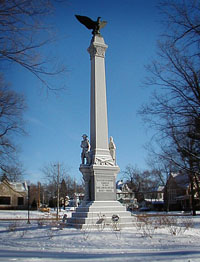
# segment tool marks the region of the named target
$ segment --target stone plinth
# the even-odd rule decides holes
[[[134,217],[132,217],[130,212],[126,211],[126,208],[123,206],[117,201],[92,201],[83,206],[76,208],[76,212],[72,213],[72,217],[68,219],[68,225],[70,225],[77,228],[90,229],[98,229],[109,228],[119,230],[123,228],[130,228],[134,226]],[[113,221],[112,217],[117,215],[119,217],[118,221]]]
[[[91,201],[112,201],[116,200],[116,176],[119,171],[119,167],[117,166],[113,166],[91,165],[89,166],[85,165],[81,165],[79,170],[80,170],[83,175],[83,179],[84,177],[86,191],[84,200],[88,202]]]

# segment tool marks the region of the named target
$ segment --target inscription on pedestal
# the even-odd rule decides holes
[[[113,180],[111,177],[110,179],[106,177],[102,177],[100,178],[96,178],[96,192],[99,193],[114,193],[114,185]]]

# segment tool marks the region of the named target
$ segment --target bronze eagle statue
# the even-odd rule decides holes
[[[92,29],[93,30],[92,33],[94,35],[99,34],[100,36],[100,29],[101,29],[108,23],[105,21],[100,21],[100,18],[102,17],[98,17],[96,21],[94,21],[88,17],[86,16],[75,15],[75,16],[79,22],[86,26],[88,29]]]

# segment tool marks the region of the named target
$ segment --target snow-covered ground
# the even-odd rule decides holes
[[[67,261],[77,262],[84,261],[102,261],[106,262],[129,261],[139,262],[144,261],[153,262],[157,261],[176,262],[174,261],[195,262],[200,261],[200,216],[192,217],[172,217],[142,218],[138,220],[136,216],[133,216],[133,229],[123,229],[116,231],[111,226],[107,229],[100,228],[93,231],[89,226],[86,230],[82,230],[71,228],[67,228],[66,225],[58,225],[56,221],[31,220],[31,224],[27,224],[27,220],[19,221],[21,220],[10,221],[0,220],[0,261],[6,262],[9,261],[21,261],[25,262],[34,261],[34,262]],[[0,211],[0,218],[27,218],[27,211]],[[30,213],[30,218],[47,217],[53,216],[35,211]]]

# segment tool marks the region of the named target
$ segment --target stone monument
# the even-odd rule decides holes
[[[80,16],[76,16],[77,19],[89,29],[92,29],[93,36],[88,50],[91,62],[91,92],[90,96],[91,100],[90,109],[90,142],[88,139],[86,134],[82,135],[83,139],[81,143],[82,152],[81,157],[82,162],[79,169],[83,176],[85,183],[85,193],[84,200],[81,206],[77,208],[75,213],[73,213],[72,218],[68,219],[68,223],[81,228],[85,225],[99,225],[99,216],[103,216],[107,224],[112,223],[114,218],[118,217],[117,223],[122,227],[132,226],[131,215],[116,199],[116,176],[120,170],[116,162],[115,152],[116,148],[112,137],[110,138],[110,142],[108,142],[108,132],[107,109],[106,89],[105,68],[105,52],[108,46],[104,42],[104,40],[100,33],[100,29],[105,26],[106,22],[104,21],[100,21],[100,16],[96,22],[87,17]]]

